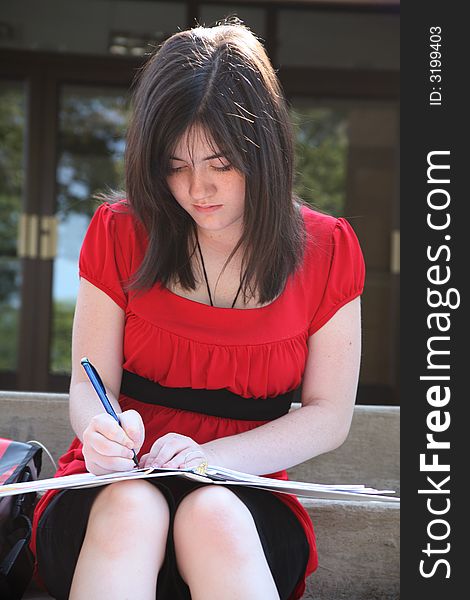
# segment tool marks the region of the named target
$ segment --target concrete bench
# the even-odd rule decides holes
[[[374,503],[303,499],[302,502],[309,512],[316,531],[320,563],[319,570],[308,579],[304,600],[394,600],[399,598],[399,506],[394,503]],[[399,411],[398,407],[356,406],[349,436],[341,448],[308,461],[290,470],[290,479],[323,483],[361,483],[383,489],[393,489],[399,492]],[[22,441],[37,440],[47,447],[56,461],[68,447],[73,436],[68,417],[68,398],[66,394],[14,392],[0,392],[0,436]],[[42,478],[53,475],[53,467],[47,456],[43,455]],[[31,588],[25,597],[31,600],[38,600],[49,596]]]

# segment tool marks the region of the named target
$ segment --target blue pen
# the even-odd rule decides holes
[[[113,417],[121,427],[121,423],[110,402],[106,394],[106,389],[95,367],[90,362],[87,357],[81,358],[81,363],[101,402],[107,413]],[[134,450],[132,450],[133,454],[133,461],[138,468],[139,463]]]

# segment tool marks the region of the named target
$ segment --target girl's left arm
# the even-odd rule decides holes
[[[344,442],[349,432],[357,390],[361,353],[361,308],[359,296],[339,309],[329,321],[308,339],[309,350],[302,388],[301,408],[247,432],[215,440],[201,445],[209,463],[253,474],[269,474],[288,468],[336,448]]]

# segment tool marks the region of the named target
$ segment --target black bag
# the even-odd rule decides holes
[[[21,599],[32,578],[34,561],[29,545],[32,529],[32,517],[37,498],[37,492],[0,498],[0,599],[5,600],[14,600]],[[0,485],[27,481],[36,480],[40,472],[42,459],[42,448],[34,443],[24,443],[0,438]]]

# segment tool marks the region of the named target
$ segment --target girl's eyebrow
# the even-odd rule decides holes
[[[222,157],[225,157],[225,154],[221,153],[216,153],[201,160],[205,161],[210,160]],[[181,161],[182,162],[186,162],[182,159],[173,156],[168,157],[173,160]]]

